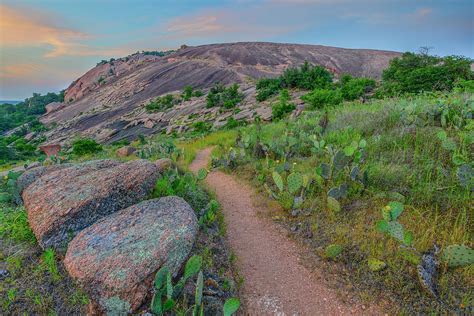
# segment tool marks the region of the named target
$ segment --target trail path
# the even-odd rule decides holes
[[[232,176],[220,171],[213,171],[206,177],[206,182],[210,189],[214,190],[223,210],[227,227],[227,239],[230,246],[237,256],[237,266],[244,279],[241,295],[244,310],[246,315],[374,315],[381,314],[373,309],[365,310],[359,305],[352,305],[342,302],[333,289],[326,287],[321,277],[323,271],[310,271],[301,264],[300,254],[302,250],[296,243],[286,237],[272,221],[266,216],[260,216],[271,210],[263,210],[254,206],[252,199],[254,191],[250,186],[239,182]],[[194,172],[207,166],[211,152],[211,147],[199,152],[189,168]]]

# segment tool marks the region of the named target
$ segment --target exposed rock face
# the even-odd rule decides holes
[[[30,225],[39,243],[43,248],[50,247],[60,248],[66,244],[69,237],[73,237],[77,232],[90,225],[106,215],[110,214],[134,204],[143,199],[151,192],[158,176],[157,168],[153,163],[143,160],[137,160],[126,163],[121,163],[109,160],[101,160],[87,162],[51,172],[45,174],[26,187],[22,194]]]
[[[182,199],[178,197],[164,197],[164,198],[145,201],[110,215],[82,231],[70,242],[64,262],[67,270],[85,289],[94,303],[94,312],[106,312],[112,315],[120,315],[135,311],[144,301],[157,270],[164,265],[168,266],[173,273],[177,272],[191,250],[198,228],[197,218],[191,207]]]
[[[39,166],[32,168],[26,170],[17,180],[17,188],[21,196],[22,192],[31,184],[39,178],[47,173],[66,168],[71,167],[71,164],[59,164],[61,165],[43,166]]]
[[[233,115],[230,110],[222,115],[217,113],[218,109],[206,109],[205,98],[185,102],[180,106],[161,113],[149,114],[143,109],[143,105],[159,95],[181,90],[187,85],[201,89],[209,88],[217,82],[225,84],[238,83],[248,86],[243,88],[246,95],[245,101],[239,106],[241,118],[250,119],[255,115],[268,117],[272,108],[257,103],[254,96],[255,92],[248,83],[248,78],[273,77],[283,72],[287,67],[299,65],[307,61],[313,64],[322,65],[336,74],[349,73],[356,76],[380,77],[382,70],[387,67],[390,60],[400,54],[386,51],[347,49],[313,45],[262,43],[233,43],[186,47],[168,56],[145,59],[138,57],[136,62],[121,60],[97,66],[73,83],[66,92],[67,107],[46,115],[40,119],[45,125],[55,122],[59,125],[46,134],[50,141],[65,142],[74,134],[78,133],[86,137],[92,137],[101,142],[112,142],[124,139],[135,139],[138,134],[148,135],[163,131],[186,130],[180,127],[180,121],[188,119],[190,115],[202,115],[205,121],[216,122],[216,126],[223,125],[224,120]],[[100,76],[106,76],[104,80],[98,83]]]
[[[124,146],[116,151],[117,156],[122,157],[127,157],[133,154],[136,150],[137,149],[131,146]]]
[[[56,111],[64,107],[65,105],[64,103],[60,102],[51,102],[45,106],[46,112],[48,114],[52,112]]]

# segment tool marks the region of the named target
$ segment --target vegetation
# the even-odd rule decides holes
[[[273,104],[272,107],[272,119],[274,120],[278,120],[283,118],[286,114],[290,113],[296,108],[294,104],[290,102],[289,103],[290,97],[288,90],[285,89],[280,91],[280,94],[279,101]]]
[[[47,93],[45,96],[37,93],[33,93],[33,96],[24,100],[24,101],[14,105],[12,104],[2,104],[0,107],[0,134],[26,123],[35,122],[31,128],[34,131],[41,128],[41,126],[36,119],[46,112],[45,107],[48,104],[52,102],[64,102],[64,91],[62,91],[58,94],[54,93]],[[23,136],[29,130],[25,128],[22,132]]]
[[[472,266],[472,242],[468,220],[474,182],[472,145],[473,141],[472,129],[473,95],[464,92],[426,94],[383,100],[372,100],[367,103],[353,102],[344,103],[335,108],[308,112],[295,120],[287,120],[260,126],[255,124],[240,128],[240,135],[234,143],[218,147],[219,156],[213,160],[214,166],[223,166],[246,177],[288,211],[288,225],[292,225],[294,214],[305,214],[296,218],[301,228],[294,233],[298,236],[310,236],[310,242],[318,249],[322,248],[321,256],[344,263],[353,273],[350,281],[363,285],[369,296],[389,291],[403,311],[427,313],[437,311],[462,309],[469,297],[469,283],[473,281]],[[435,270],[439,275],[429,287],[427,281],[431,277],[425,263],[427,252],[432,252],[436,244],[441,247],[440,266],[447,265],[446,269]],[[433,292],[442,304],[438,304],[432,298]],[[372,229],[366,226],[372,222]]]
[[[322,89],[330,87],[332,82],[332,76],[324,67],[318,66],[311,66],[307,61],[300,67],[290,68],[286,69],[282,75],[275,79],[262,79],[258,81],[256,86],[257,90],[257,95],[256,97],[258,101],[263,101],[267,99],[271,96],[277,94],[280,89],[287,88],[287,89],[294,88],[305,90]]]
[[[406,93],[418,93],[424,91],[451,91],[459,80],[470,80],[474,79],[470,66],[473,61],[468,58],[457,56],[438,57],[429,55],[425,52],[417,54],[408,52],[399,57],[391,60],[390,65],[383,73],[381,94],[391,96]]]
[[[222,107],[226,109],[230,109],[235,107],[239,103],[242,101],[243,97],[242,93],[239,92],[239,87],[236,83],[228,87],[221,84],[217,84],[211,88],[207,96],[207,107],[209,108],[219,106],[217,107]]]
[[[177,99],[176,100],[172,94],[167,94],[167,95],[160,97],[158,97],[146,105],[145,107],[148,112],[161,112],[173,107],[174,105],[180,103]]]
[[[93,154],[102,151],[102,146],[99,144],[93,139],[76,139],[72,144],[72,153],[77,156],[82,156],[90,154]]]

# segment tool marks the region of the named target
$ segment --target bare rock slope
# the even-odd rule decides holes
[[[399,55],[399,53],[379,50],[349,49],[312,45],[284,44],[253,42],[243,43],[217,44],[183,48],[172,54],[162,57],[136,54],[110,62],[100,64],[72,83],[65,93],[66,105],[41,117],[41,121],[46,124],[58,124],[46,135],[49,142],[65,142],[73,135],[92,137],[102,142],[110,142],[122,139],[133,139],[139,134],[152,134],[172,127],[179,130],[180,121],[192,115],[204,115],[204,121],[218,121],[224,118],[211,110],[205,111],[205,98],[195,99],[184,103],[179,107],[168,110],[163,113],[147,114],[142,106],[157,96],[170,92],[182,90],[184,86],[189,85],[195,88],[206,89],[218,82],[225,84],[238,83],[246,85],[246,99],[241,105],[249,116],[269,112],[263,105],[256,104],[251,82],[255,78],[276,76],[284,71],[287,67],[300,65],[305,61],[325,67],[335,74],[349,73],[355,76],[364,76],[378,78],[391,59]]]

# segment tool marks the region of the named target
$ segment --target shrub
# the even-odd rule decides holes
[[[217,84],[211,88],[207,96],[207,108],[218,106],[228,109],[235,107],[238,103],[242,101],[243,95],[238,91],[239,87],[236,83],[229,87],[226,87],[221,84]]]
[[[284,87],[291,88],[297,88],[302,89],[309,90],[317,88],[326,88],[330,86],[332,82],[332,76],[330,72],[321,66],[313,66],[306,62],[299,68],[289,68],[285,71],[281,77]]]
[[[193,89],[192,87],[188,85],[189,86],[185,86],[183,92],[182,97],[183,101],[187,101],[190,100],[193,95]]]
[[[282,82],[280,78],[275,79],[263,78],[265,79],[261,79],[257,82],[256,87],[257,91],[256,100],[261,102],[262,101],[266,100],[270,97],[277,94],[279,90],[280,90],[282,86]]]
[[[290,98],[289,93],[287,89],[283,89],[285,90],[281,90],[280,94],[279,101],[272,106],[272,119],[274,120],[278,120],[282,118],[287,114],[290,113],[296,108],[294,104],[289,102]]]
[[[403,93],[416,93],[424,91],[451,91],[458,80],[469,80],[473,78],[473,74],[470,68],[471,60],[465,57],[457,56],[438,57],[425,54],[418,54],[407,52],[400,57],[392,59],[388,68],[383,72],[382,79],[383,84],[382,86],[383,94],[390,96]]]
[[[344,100],[349,100],[349,101],[358,99],[363,96],[370,92],[374,89],[376,84],[375,80],[367,78],[354,78],[349,75],[343,75],[339,81],[339,85],[341,89],[341,93]]]
[[[208,132],[211,128],[211,126],[209,123],[202,121],[197,121],[199,122],[195,122],[193,125],[194,130],[199,133],[204,133]]]
[[[235,118],[231,117],[230,116],[227,120],[227,121],[223,128],[228,129],[232,129],[240,126],[244,126],[246,123],[245,121],[241,120],[236,120]]]
[[[93,154],[101,151],[103,147],[99,144],[93,139],[78,139],[73,142],[72,148],[72,152],[74,155],[81,156],[88,154]]]
[[[175,99],[174,98],[172,94],[169,94],[162,97],[159,97],[152,101],[148,104],[145,107],[148,112],[161,112],[172,107],[179,102]]]
[[[260,79],[256,84],[257,93],[256,97],[257,101],[263,101],[276,94],[281,88],[295,88],[307,90],[311,90],[317,88],[327,88],[331,86],[332,82],[332,77],[331,73],[321,66],[313,66],[306,62],[301,67],[287,68],[281,76],[275,79]]]
[[[200,90],[195,90],[193,94],[194,97],[200,97],[204,95],[204,93]]]
[[[326,106],[332,106],[342,104],[343,98],[339,89],[334,90],[324,89],[316,89],[311,92],[303,96],[303,100],[309,104],[313,109],[317,109],[322,108]]]

